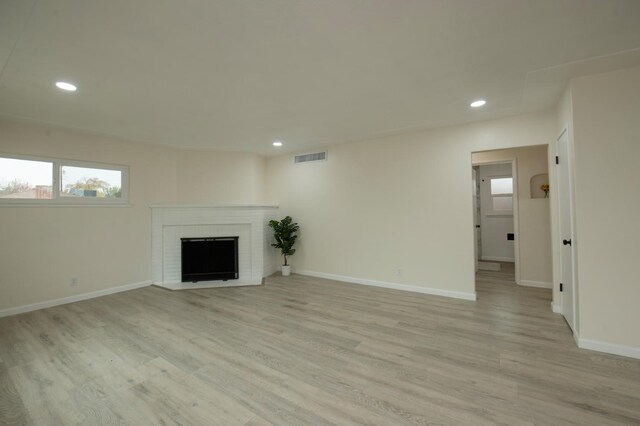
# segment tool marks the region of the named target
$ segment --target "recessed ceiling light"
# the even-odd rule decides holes
[[[59,81],[55,83],[56,86],[61,89],[67,91],[76,91],[77,89],[77,87],[73,84],[67,82]]]
[[[484,106],[486,103],[486,101],[481,99],[479,100],[474,101],[469,105],[474,108],[475,108]]]
[[[273,146],[277,147],[281,147],[283,144],[282,142],[278,141],[274,141],[273,144]]]

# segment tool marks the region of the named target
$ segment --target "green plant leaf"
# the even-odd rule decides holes
[[[287,216],[280,221],[274,220],[270,220],[268,224],[274,231],[274,236],[275,242],[270,245],[281,250],[281,253],[284,257],[284,264],[288,266],[287,257],[293,255],[296,250],[292,248],[298,237],[296,233],[299,229],[299,225],[293,221],[290,216]]]

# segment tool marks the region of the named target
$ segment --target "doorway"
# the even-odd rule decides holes
[[[478,161],[473,166],[472,174],[473,178],[474,229],[476,260],[476,270],[511,272],[506,274],[501,274],[502,278],[510,276],[512,282],[517,281],[515,276],[516,264],[515,226],[517,206],[517,187],[514,182],[516,164],[514,159],[506,161]]]
[[[512,162],[506,163],[483,164],[478,166],[478,177],[480,205],[480,236],[481,251],[480,260],[490,262],[515,262],[514,231],[514,192]]]
[[[474,246],[478,264],[476,272],[485,278],[491,277],[494,281],[514,285],[549,289],[540,293],[551,302],[553,283],[550,204],[549,195],[549,161],[547,144],[472,153],[472,177],[476,176],[473,192]]]

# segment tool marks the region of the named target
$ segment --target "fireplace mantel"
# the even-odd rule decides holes
[[[241,204],[209,204],[201,205],[181,204],[173,205],[175,204],[167,205],[160,204],[156,205],[150,205],[150,209],[205,209],[209,208],[222,209],[278,209],[278,205],[263,205]]]
[[[265,277],[276,271],[276,252],[271,246],[271,234],[268,221],[276,218],[278,206],[269,205],[152,205],[152,278],[154,284],[171,290],[254,285],[260,285]],[[226,281],[206,281],[194,283],[182,283],[180,275],[180,238],[197,237],[218,237],[230,235],[239,235],[239,279]]]

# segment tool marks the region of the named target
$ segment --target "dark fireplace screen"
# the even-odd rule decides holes
[[[192,282],[218,280],[238,279],[238,236],[233,237],[184,238],[181,238],[182,282]]]

